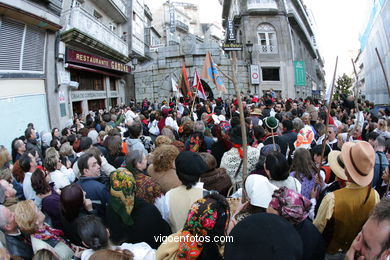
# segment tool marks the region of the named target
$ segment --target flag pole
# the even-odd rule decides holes
[[[356,84],[354,88],[355,93],[354,98],[354,104],[358,115],[357,116],[357,120],[354,126],[354,127],[351,132],[348,132],[347,136],[347,140],[349,140],[349,137],[353,135],[356,130],[358,126],[358,122],[360,121],[360,113],[358,105],[357,100],[359,96],[359,92],[357,88],[359,80],[358,79],[357,71],[356,70],[355,65],[352,58],[351,59],[351,60],[355,76],[356,80]]]
[[[330,93],[329,101],[327,105],[327,114],[325,128],[326,129],[325,136],[322,142],[322,148],[320,160],[320,164],[317,170],[317,175],[319,181],[321,177],[320,174],[320,173],[322,162],[324,157],[326,141],[328,137],[328,130],[329,122],[330,110],[333,97],[333,93],[335,82],[336,75],[338,62],[338,57],[337,55],[336,60],[335,67],[333,77]]]
[[[384,68],[384,66],[381,59],[380,55],[377,48],[375,48],[375,50],[383,72],[386,84],[388,92],[389,97],[390,95],[390,87],[387,77],[386,72]]]

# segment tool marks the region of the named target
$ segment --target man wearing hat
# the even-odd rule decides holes
[[[354,239],[368,218],[371,211],[379,200],[379,194],[369,185],[372,181],[375,161],[375,154],[374,150],[370,144],[366,142],[360,142],[356,143],[348,142],[343,145],[341,153],[341,157],[345,167],[344,172],[348,181],[346,187],[327,194],[324,198],[319,208],[318,213],[313,223],[323,235],[327,243],[327,259],[344,259],[345,254]]]
[[[253,126],[260,125],[262,125],[262,122],[260,118],[262,115],[261,109],[260,108],[256,108],[250,113],[250,117],[252,121]],[[258,123],[261,122],[260,124]]]
[[[268,117],[264,119],[264,121],[263,125],[265,132],[265,136],[263,140],[264,145],[273,144],[278,144],[281,150],[282,154],[286,155],[287,148],[287,144],[279,135],[278,137],[277,129],[279,125],[279,120],[274,117]]]

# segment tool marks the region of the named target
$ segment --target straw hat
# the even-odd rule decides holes
[[[262,114],[261,110],[259,108],[255,108],[254,111],[253,111],[249,114],[253,115],[257,115],[261,116]]]
[[[341,151],[338,151],[334,150],[336,151],[331,151],[328,155],[328,161],[331,169],[335,174],[337,177],[343,180],[347,180],[347,176],[345,174],[344,168],[345,166],[342,158]]]
[[[345,143],[342,148],[341,152],[344,163],[349,175],[354,182],[360,186],[364,187],[370,184],[373,178],[375,161],[375,152],[372,146],[368,142],[362,141],[357,143],[349,142]]]

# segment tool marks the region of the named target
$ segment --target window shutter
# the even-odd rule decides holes
[[[23,61],[22,70],[27,71],[43,71],[44,54],[45,46],[45,32],[37,28],[31,26],[27,26],[23,55]]]
[[[0,30],[0,70],[20,70],[20,59],[22,42],[24,31],[24,24],[23,24],[5,19],[1,19]]]

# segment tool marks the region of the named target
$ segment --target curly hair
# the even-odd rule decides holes
[[[153,161],[154,168],[156,172],[166,171],[172,168],[172,163],[176,158],[179,154],[179,151],[175,146],[171,145],[162,145],[155,150],[153,154],[154,154]]]
[[[163,135],[161,135],[157,137],[155,141],[156,148],[161,146],[162,145],[168,145],[172,144],[172,140],[168,137]]]
[[[22,231],[28,234],[32,234],[35,233],[38,229],[37,221],[37,216],[36,212],[37,208],[33,201],[31,200],[27,200],[16,203],[16,207],[14,212],[15,214],[15,220],[19,227],[21,231]]]

